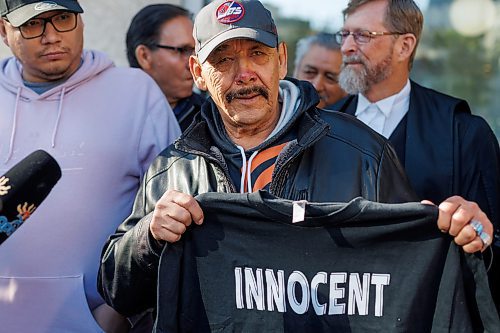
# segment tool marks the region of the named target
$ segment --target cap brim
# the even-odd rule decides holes
[[[257,29],[251,28],[234,28],[226,31],[217,36],[205,44],[197,53],[198,60],[202,63],[206,61],[211,52],[215,49],[221,44],[229,40],[242,38],[245,39],[251,39],[264,44],[268,46],[273,48],[277,46],[277,36],[271,33]]]
[[[49,6],[40,6],[41,2],[37,2],[29,4],[19,8],[8,14],[6,14],[6,17],[12,26],[18,27],[25,23],[29,20],[43,13],[50,11],[54,11],[58,10],[74,12],[79,13],[83,13],[83,10],[77,1],[60,1],[56,4]]]

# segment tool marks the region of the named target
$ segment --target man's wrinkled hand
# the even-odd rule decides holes
[[[192,223],[199,224],[203,223],[203,211],[193,196],[173,190],[167,190],[156,204],[150,226],[150,231],[153,237],[158,241],[177,242]]]
[[[493,235],[493,225],[485,214],[474,201],[468,201],[459,196],[453,196],[443,201],[439,206],[438,228],[443,232],[448,233],[453,236],[456,244],[462,247],[465,252],[472,253],[479,251],[484,251],[491,243]],[[432,202],[425,200],[421,202],[427,204],[433,204]]]

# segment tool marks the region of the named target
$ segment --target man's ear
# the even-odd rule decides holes
[[[149,48],[142,44],[141,44],[136,47],[135,52],[135,56],[139,65],[142,69],[146,71],[151,69],[152,58],[151,51]]]
[[[280,42],[278,46],[278,50],[279,70],[279,75],[280,79],[284,79],[287,74],[287,47],[285,43],[286,42]]]
[[[400,36],[400,41],[397,55],[400,61],[408,60],[416,47],[417,41],[416,37],[411,33],[407,33]]]
[[[80,21],[79,24],[81,24],[82,27],[85,28],[85,26],[82,15],[78,15],[78,20]]]
[[[191,55],[189,59],[189,68],[195,83],[197,87],[201,90],[205,91],[207,90],[207,86],[205,80],[202,75],[202,64],[200,64],[198,59],[195,55]]]
[[[5,22],[3,18],[0,18],[0,34],[5,45],[9,47]]]

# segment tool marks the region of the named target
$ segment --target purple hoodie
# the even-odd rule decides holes
[[[142,177],[153,158],[180,135],[178,124],[163,94],[150,77],[141,70],[116,67],[104,54],[93,51],[83,51],[83,64],[67,81],[40,95],[25,87],[20,74],[22,70],[20,63],[11,57],[0,62],[0,176],[35,149],[44,149],[56,159],[62,168],[62,178],[29,220],[0,246],[0,330],[7,332],[102,332],[90,311],[103,302],[96,289],[96,278],[102,246],[107,238],[129,214]]]

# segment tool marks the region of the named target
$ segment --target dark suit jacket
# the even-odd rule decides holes
[[[406,127],[404,139],[395,141],[392,135],[389,139],[395,147],[408,175],[410,182],[421,199],[428,199],[437,204],[455,194],[476,202],[498,228],[500,223],[500,151],[498,142],[490,127],[482,117],[472,115],[467,102],[421,86],[412,81],[409,110],[404,120]],[[348,96],[331,108],[354,115],[358,100],[358,96]]]
[[[449,96],[421,86],[411,80],[411,89],[409,111],[389,139],[393,145],[406,171],[411,184],[421,199],[428,199],[438,204],[452,195],[459,195],[469,200],[477,202],[495,226],[495,234],[500,236],[500,151],[498,142],[490,127],[483,118],[473,115],[466,101]],[[493,267],[489,273],[490,282],[497,307],[500,310],[500,241],[498,238],[493,248],[495,253]],[[357,107],[358,95],[347,97],[328,108],[354,115]],[[399,138],[395,137],[397,133],[401,134]]]

